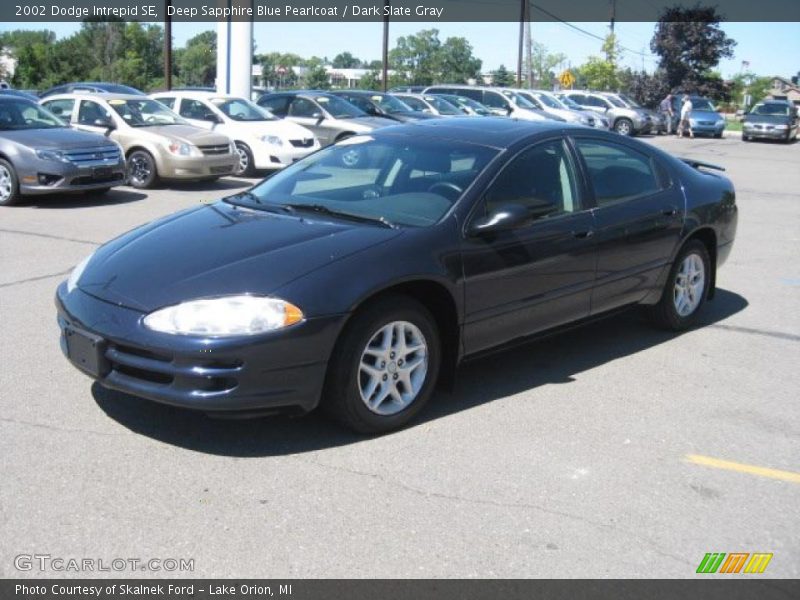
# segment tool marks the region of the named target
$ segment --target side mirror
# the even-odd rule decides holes
[[[203,114],[202,120],[217,124],[221,123],[222,122],[220,118],[212,112],[208,112]]]
[[[546,212],[540,212],[538,209],[534,211],[518,204],[509,203],[499,206],[486,216],[477,219],[470,225],[469,234],[473,236],[478,236],[517,229],[525,227],[531,224],[536,217],[556,209],[554,206],[548,206]]]
[[[116,129],[116,124],[110,119],[106,118],[104,119],[96,119],[93,123],[94,126],[101,127],[110,130]]]
[[[323,113],[319,112],[315,112],[310,116],[314,119],[315,119],[317,124],[319,124],[323,121],[325,117],[324,117]]]
[[[512,106],[509,105],[505,107],[506,113],[507,115],[511,115],[513,111],[513,110]]]

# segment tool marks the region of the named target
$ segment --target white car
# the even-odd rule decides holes
[[[278,119],[267,110],[244,98],[235,96],[204,91],[174,91],[155,93],[149,96],[168,106],[192,124],[224,134],[234,141],[239,158],[233,174],[241,176],[252,176],[256,169],[280,169],[319,149],[320,143],[309,129],[290,121]]]

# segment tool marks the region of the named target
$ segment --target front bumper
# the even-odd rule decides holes
[[[701,134],[721,136],[725,128],[725,124],[718,125],[712,122],[707,123],[701,122],[693,122],[691,128],[694,135]]]
[[[88,191],[106,188],[124,184],[127,178],[126,163],[123,159],[110,164],[100,163],[83,166],[79,166],[73,163],[50,161],[36,159],[25,164],[18,168],[19,185],[21,194],[26,195],[33,195],[77,191]]]
[[[284,144],[280,146],[259,142],[250,147],[254,154],[254,161],[256,169],[281,169],[303,158],[313,152],[320,149],[320,145],[318,141],[314,140],[313,145],[297,147],[290,145]]]
[[[316,407],[321,397],[328,360],[343,321],[344,315],[310,319],[289,329],[251,338],[213,339],[163,334],[147,330],[141,323],[143,313],[100,300],[80,290],[67,291],[63,282],[55,293],[62,350],[73,365],[106,387],[161,403],[213,413],[291,409],[307,412]],[[97,354],[85,362],[76,351],[77,344],[67,336],[91,340]]]
[[[786,139],[787,135],[789,135],[789,129],[777,129],[772,125],[761,125],[757,124],[748,128],[743,127],[742,134],[752,138],[781,140]]]
[[[185,157],[163,154],[157,169],[160,176],[167,179],[194,179],[229,175],[233,172],[234,166],[238,161],[238,156],[232,153],[216,155],[208,155],[200,157]]]

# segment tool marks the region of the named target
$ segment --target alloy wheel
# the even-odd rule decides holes
[[[705,269],[703,260],[698,254],[690,253],[685,256],[676,274],[673,295],[673,302],[677,314],[682,317],[686,317],[692,314],[700,305],[705,287]]]
[[[13,181],[12,176],[7,167],[0,165],[0,201],[5,201],[9,199],[13,192]]]
[[[358,384],[361,399],[371,412],[384,416],[397,414],[414,402],[423,386],[427,377],[429,359],[427,341],[419,328],[409,321],[396,321],[383,326],[373,334],[363,351],[359,365]]]
[[[144,156],[140,154],[135,154],[130,161],[130,178],[138,184],[145,184],[149,178],[152,172],[152,167],[149,160]]]
[[[236,175],[240,175],[247,172],[250,163],[248,153],[242,146],[238,145],[236,147],[236,152],[238,156],[238,161],[235,172]]]

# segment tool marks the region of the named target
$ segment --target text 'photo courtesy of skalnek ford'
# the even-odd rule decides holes
[[[790,0],[673,2],[514,0],[479,2],[388,0],[376,3],[165,0],[159,2],[54,0],[0,7],[0,524],[0,598],[386,598],[786,598],[800,596],[800,375],[800,141],[800,6]]]

